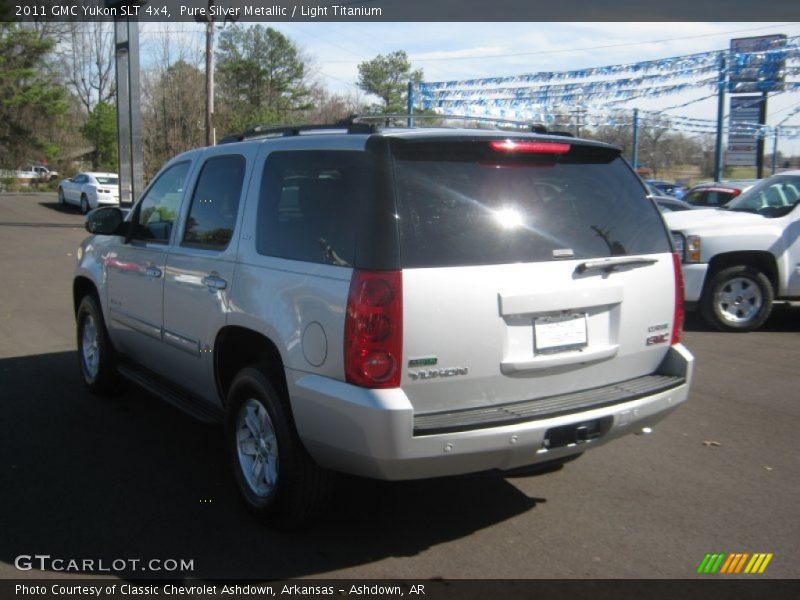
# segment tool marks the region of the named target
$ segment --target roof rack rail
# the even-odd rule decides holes
[[[542,134],[547,133],[558,134],[555,132],[549,132],[546,126],[541,123],[533,123],[529,121],[519,121],[515,120],[491,117],[442,114],[418,114],[394,113],[392,114],[377,114],[353,115],[351,118],[353,122],[396,119],[416,120],[425,119],[427,120],[434,119],[472,121],[483,121],[493,123],[512,125],[525,128],[534,133],[538,133]]]
[[[217,143],[224,144],[238,142],[250,139],[277,137],[287,137],[298,136],[305,132],[332,130],[344,130],[350,134],[375,133],[377,126],[364,123],[355,122],[354,118],[351,117],[332,124],[311,124],[274,126],[266,125],[257,125],[241,133],[228,135]]]
[[[374,121],[384,121],[387,127],[391,119],[402,119],[427,120],[436,119],[486,122],[523,128],[532,133],[569,137],[574,137],[572,133],[565,131],[550,131],[544,124],[490,117],[440,114],[412,114],[395,113],[391,114],[375,114],[353,115],[332,124],[312,124],[272,126],[268,125],[257,125],[241,133],[228,135],[217,143],[224,144],[238,142],[250,139],[299,136],[304,132],[344,130],[349,134],[367,134],[379,131],[380,124]]]

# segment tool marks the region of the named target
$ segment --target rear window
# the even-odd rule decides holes
[[[575,145],[565,154],[512,154],[491,149],[488,141],[448,142],[411,142],[398,140],[394,147],[394,170],[400,233],[401,261],[404,267],[460,266],[595,258],[670,252],[670,245],[659,211],[647,198],[639,180],[613,149]]]
[[[106,185],[118,185],[118,177],[98,176],[97,175],[96,179],[99,184]]]

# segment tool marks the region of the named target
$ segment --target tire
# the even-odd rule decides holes
[[[711,325],[721,331],[738,332],[746,332],[755,330],[762,326],[771,313],[774,297],[774,293],[771,283],[764,273],[754,267],[743,265],[723,269],[713,274],[706,287],[700,301],[700,308],[703,318]]]
[[[85,194],[82,194],[81,197],[80,201],[80,205],[81,213],[85,215],[89,212],[90,208],[88,201],[88,199]]]
[[[59,187],[58,192],[58,203],[60,207],[64,208],[66,203],[65,199],[63,189]]]
[[[263,523],[278,529],[294,529],[313,520],[326,510],[330,501],[334,475],[318,466],[304,448],[297,433],[286,402],[279,394],[261,368],[249,367],[239,372],[233,380],[228,395],[225,435],[235,482],[249,510]]]
[[[82,299],[77,312],[77,344],[79,365],[84,382],[91,392],[98,395],[107,396],[115,395],[121,391],[121,380],[116,370],[115,361],[115,352],[108,336],[100,308],[95,297],[88,295]]]

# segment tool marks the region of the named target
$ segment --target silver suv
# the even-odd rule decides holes
[[[81,246],[73,285],[80,367],[87,386],[98,395],[116,391],[120,374],[202,419],[223,419],[235,480],[248,507],[269,523],[287,525],[305,520],[324,509],[335,471],[394,481],[564,462],[611,439],[647,428],[688,397],[693,358],[679,342],[683,313],[680,263],[656,206],[615,146],[552,135],[457,129],[385,129],[357,124],[337,129],[296,128],[251,132],[255,137],[180,154],[164,166],[127,217],[114,207],[96,209],[86,218],[89,237]]]

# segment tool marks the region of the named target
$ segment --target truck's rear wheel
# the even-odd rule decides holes
[[[752,331],[762,326],[771,313],[774,297],[772,285],[764,273],[754,267],[742,265],[726,268],[714,273],[705,290],[700,303],[701,313],[706,321],[719,330],[741,332]]]
[[[300,441],[287,407],[271,382],[261,369],[250,367],[239,372],[232,382],[228,396],[228,411],[226,421],[226,435],[235,482],[248,508],[263,522],[278,528],[291,528],[299,526],[324,512],[329,503],[332,484],[332,474],[320,468],[308,454]]]

